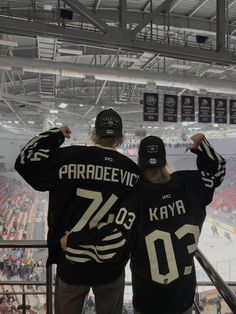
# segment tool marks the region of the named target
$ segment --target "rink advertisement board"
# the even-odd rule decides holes
[[[181,120],[182,122],[189,121],[195,121],[195,107],[194,96],[181,96]]]
[[[230,104],[229,117],[229,123],[232,124],[236,124],[236,100],[230,100],[229,106]]]
[[[212,99],[208,97],[200,97],[198,98],[199,114],[199,122],[202,123],[211,123],[212,121]]]
[[[159,116],[158,115],[158,94],[156,93],[144,93],[143,113],[143,120],[146,121],[152,122],[154,121],[158,121]]]
[[[176,95],[169,95],[165,94],[164,97],[163,115],[163,121],[166,122],[177,122],[177,112],[178,100],[178,96]]]
[[[214,112],[215,116],[214,121],[216,123],[227,123],[227,100],[225,99],[215,99],[214,105]]]

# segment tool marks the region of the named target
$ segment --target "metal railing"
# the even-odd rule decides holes
[[[46,286],[46,293],[34,292],[36,293],[30,292],[16,292],[13,294],[17,295],[21,295],[22,297],[22,314],[26,314],[26,308],[27,310],[25,298],[26,294],[31,295],[35,294],[39,295],[42,294],[46,294],[46,308],[47,314],[52,314],[53,312],[53,294],[52,289],[53,285],[52,278],[52,268],[51,266],[46,268],[46,280],[45,282],[33,281],[0,281],[0,285],[9,285],[14,286],[12,285],[23,286],[33,285],[38,286]],[[47,243],[46,241],[36,240],[14,240],[6,241],[8,240],[4,240],[0,241],[0,248],[47,248]],[[1,293],[4,294],[10,294],[8,293]]]
[[[233,313],[236,313],[236,297],[230,288],[230,286],[236,287],[236,281],[225,282],[215,269],[210,263],[201,251],[198,248],[194,256],[208,276],[211,281],[199,281],[197,286],[215,286],[219,293]],[[46,314],[53,314],[53,288],[52,271],[52,267],[48,267],[46,270],[46,281],[0,281],[0,285],[12,285],[25,286],[29,285],[34,286],[46,286],[46,292],[27,292],[23,290],[23,292],[14,292],[15,295],[22,295],[22,314],[26,314],[27,309],[26,300],[26,295],[35,295],[46,294]],[[0,248],[47,248],[47,242],[39,240],[10,240],[12,241],[0,240]],[[195,312],[200,313],[198,306],[195,301]],[[131,286],[131,282],[127,282],[125,286]],[[1,294],[8,294],[13,294],[6,292]]]
[[[207,274],[211,281],[227,304],[234,314],[235,312],[236,314],[236,297],[232,291],[229,287],[229,286],[222,278],[216,270],[210,263],[202,252],[198,249],[197,250],[195,254],[195,257],[201,266]]]

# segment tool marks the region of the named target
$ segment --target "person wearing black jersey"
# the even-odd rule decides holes
[[[85,300],[91,287],[95,295],[96,314],[122,314],[124,285],[124,269],[128,258],[124,254],[116,260],[117,248],[121,248],[126,242],[122,233],[114,229],[111,223],[120,212],[120,203],[137,182],[139,175],[139,168],[132,160],[118,152],[116,148],[122,144],[123,138],[121,117],[111,108],[98,113],[95,123],[95,127],[92,136],[95,146],[76,146],[60,147],[66,138],[70,137],[71,131],[67,126],[52,129],[40,134],[27,143],[20,153],[15,164],[15,168],[22,177],[35,189],[41,191],[49,191],[48,228],[48,233],[47,237],[49,253],[46,265],[57,264],[57,276],[56,295],[59,299],[55,301],[55,308],[56,314],[77,314],[82,313]],[[127,226],[131,228],[136,216],[130,214],[127,218]],[[63,241],[67,242],[66,249],[60,248]],[[124,224],[126,217],[122,213],[118,216],[124,218]],[[106,236],[108,229],[110,235]]]
[[[203,134],[199,133],[191,137],[193,144],[188,148],[197,155],[197,170],[178,171],[171,173],[167,165],[165,145],[161,138],[154,136],[148,136],[140,142],[138,161],[142,174],[142,178],[135,190],[131,191],[129,198],[124,206],[127,210],[131,208],[139,212],[136,234],[136,240],[131,253],[131,263],[133,294],[133,304],[136,314],[152,314],[156,313],[167,314],[188,314],[192,313],[196,284],[196,278],[193,257],[196,250],[203,223],[206,215],[206,206],[211,202],[215,188],[221,184],[225,174],[225,159],[215,151]]]

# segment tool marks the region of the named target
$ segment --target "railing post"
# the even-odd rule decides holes
[[[26,314],[26,298],[25,291],[23,288],[22,301],[22,314]]]
[[[234,313],[236,313],[236,297],[233,292],[229,287],[227,284],[218,273],[216,270],[210,263],[199,249],[195,252],[195,257],[198,261],[199,263],[205,271],[212,282],[225,301],[229,307],[233,312]]]
[[[53,300],[52,285],[52,266],[48,266],[46,270],[46,304],[47,314],[52,314],[53,312],[53,305],[52,298]]]

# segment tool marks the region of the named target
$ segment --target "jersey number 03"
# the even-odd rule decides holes
[[[174,250],[173,243],[171,237],[171,233],[159,230],[155,230],[145,237],[145,239],[148,255],[152,280],[158,283],[163,284],[168,284],[180,277],[178,269],[178,262],[175,255]],[[178,240],[179,240],[188,234],[192,234],[194,238],[194,243],[187,246],[188,254],[192,254],[196,251],[199,238],[200,234],[200,230],[199,227],[195,225],[185,224],[174,233]],[[155,242],[159,240],[163,241],[164,248],[169,271],[165,274],[161,274],[160,271],[159,263],[156,251],[156,247]],[[192,265],[185,265],[184,271],[183,275],[187,275],[191,273],[192,269]]]

